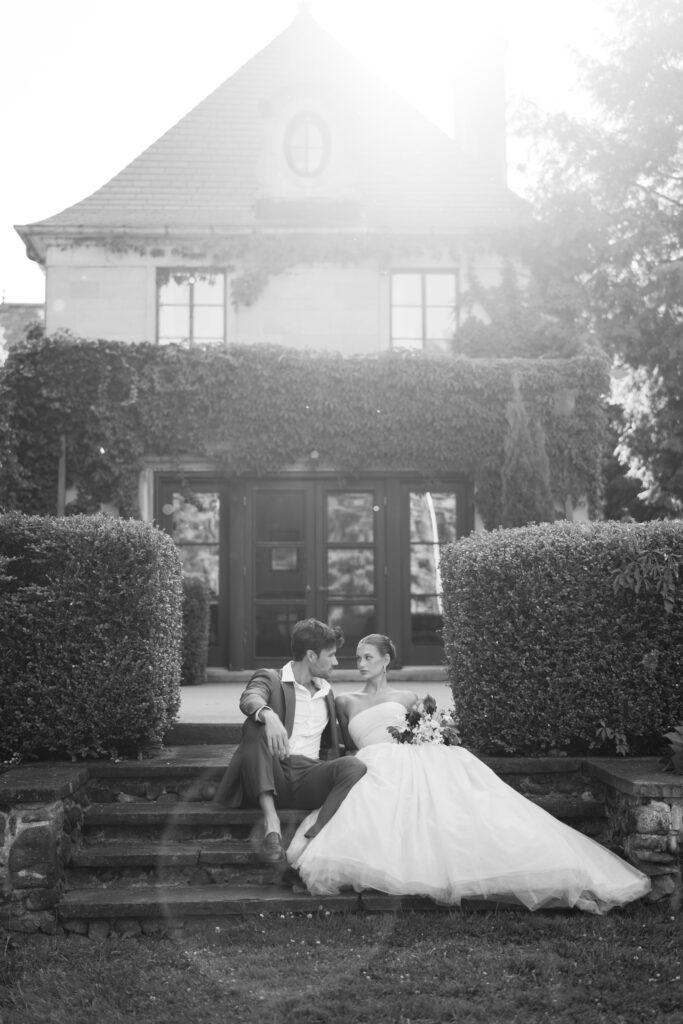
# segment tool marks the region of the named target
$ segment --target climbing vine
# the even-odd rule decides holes
[[[125,515],[136,515],[139,471],[150,457],[180,464],[188,459],[210,459],[228,475],[271,475],[294,463],[331,465],[343,472],[419,470],[427,480],[462,473],[474,482],[477,505],[487,526],[514,526],[553,515],[551,505],[586,496],[593,511],[599,507],[601,459],[605,420],[601,399],[607,388],[607,365],[595,353],[565,360],[480,360],[392,352],[371,356],[347,356],[264,345],[193,348],[82,340],[62,333],[14,348],[0,373],[0,507],[42,514],[54,512],[61,437],[66,439],[66,484],[75,497],[66,511],[90,511],[110,502]]]
[[[209,276],[212,268],[217,272],[224,270],[231,274],[231,300],[235,308],[254,304],[266,287],[270,278],[298,266],[331,263],[342,267],[368,260],[376,265],[391,266],[392,260],[441,259],[445,256],[455,262],[461,258],[463,241],[451,237],[386,235],[361,231],[335,232],[318,231],[273,233],[268,231],[252,230],[242,234],[191,237],[180,244],[160,245],[158,236],[143,236],[124,231],[90,235],[79,235],[78,240],[65,240],[60,246],[64,251],[74,247],[98,247],[116,255],[131,254],[159,259],[170,258],[177,264],[185,264],[199,275]],[[483,237],[479,246],[486,245]]]

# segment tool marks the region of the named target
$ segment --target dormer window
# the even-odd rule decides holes
[[[306,112],[297,115],[290,122],[286,131],[284,143],[286,159],[290,167],[296,174],[307,177],[313,177],[320,174],[327,164],[330,153],[330,145],[329,132],[325,123],[317,114]]]

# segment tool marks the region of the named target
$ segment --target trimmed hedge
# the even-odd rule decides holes
[[[124,751],[142,751],[161,742],[179,709],[180,643],[182,624],[182,574],[178,552],[169,537],[148,524],[102,516],[78,516],[54,519],[10,513],[0,517],[0,759],[67,755],[73,758],[110,755]]]
[[[66,513],[98,511],[103,503],[115,506],[122,515],[137,515],[139,475],[150,455],[181,468],[190,460],[212,461],[227,477],[277,475],[286,465],[331,466],[350,476],[376,469],[397,473],[412,467],[429,480],[456,474],[473,482],[478,508],[487,527],[514,527],[555,518],[555,507],[586,498],[593,513],[602,505],[602,453],[608,435],[603,396],[609,389],[609,365],[603,354],[591,351],[571,359],[473,359],[397,351],[355,356],[261,344],[184,347],[83,340],[60,334],[13,348],[0,372],[0,491],[7,508],[37,514],[56,512],[58,466],[64,437],[67,492],[78,494]]]
[[[206,682],[206,676],[209,630],[210,592],[204,577],[194,574],[183,574],[183,637],[181,679],[181,685],[198,685]]]
[[[552,752],[657,754],[661,749],[663,733],[683,720],[683,601],[677,579],[683,562],[683,521],[662,521],[639,524],[597,523],[589,525],[558,523],[473,535],[447,548],[442,561],[445,655],[464,742],[483,753],[542,755]]]

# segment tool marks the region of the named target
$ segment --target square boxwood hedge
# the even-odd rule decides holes
[[[207,660],[209,637],[210,595],[208,584],[203,576],[188,573],[183,575],[183,637],[181,679],[181,685],[199,685],[206,682]]]
[[[464,743],[484,754],[542,755],[550,752],[659,754],[662,734],[683,720],[683,601],[678,577],[683,561],[683,521],[660,521],[641,524],[604,523],[582,524],[557,523],[472,535],[445,549],[441,565],[444,594],[444,645],[450,679]]]
[[[182,572],[178,553],[170,538],[149,524],[99,515],[47,518],[10,513],[0,517],[0,759],[55,756],[85,757],[144,750],[161,742],[179,709],[182,623]]]

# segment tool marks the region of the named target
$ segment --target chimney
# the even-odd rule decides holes
[[[456,144],[482,167],[484,174],[501,185],[506,185],[507,174],[505,62],[507,44],[503,36],[494,29],[486,30],[481,29],[461,39],[456,49],[454,77],[454,136]]]

